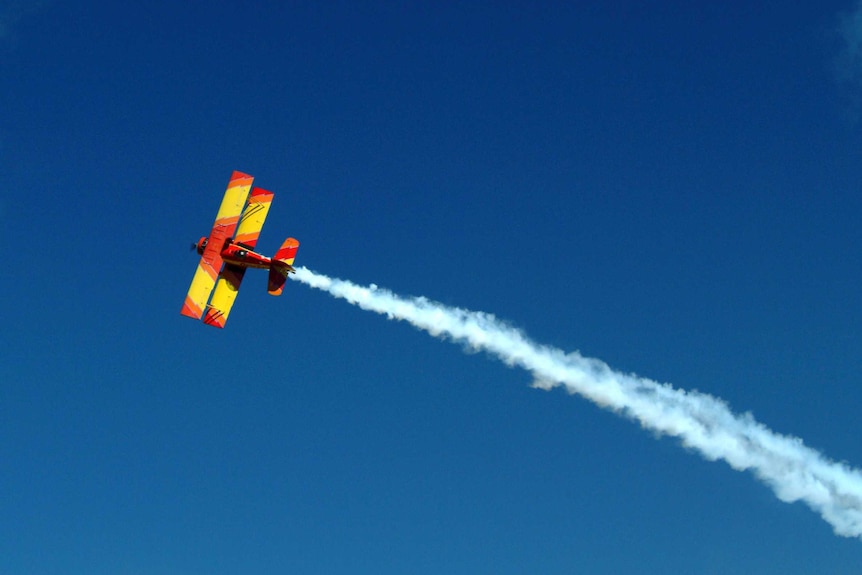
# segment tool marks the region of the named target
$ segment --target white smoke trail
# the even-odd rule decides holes
[[[735,470],[748,470],[773,489],[778,498],[786,502],[802,501],[822,516],[838,535],[862,538],[862,471],[828,459],[796,438],[775,433],[748,414],[734,414],[722,400],[706,394],[679,389],[647,379],[614,371],[604,362],[535,343],[518,330],[506,325],[489,314],[448,307],[421,297],[405,298],[373,285],[366,287],[321,275],[300,266],[294,276],[296,280],[367,310],[385,315],[390,319],[403,320],[437,337],[448,338],[496,356],[510,366],[519,366],[531,372],[537,381],[533,385],[547,390],[559,386],[638,422],[645,428],[661,434],[677,437],[687,447],[697,451],[708,460],[724,459]]]

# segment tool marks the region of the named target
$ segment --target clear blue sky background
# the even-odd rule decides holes
[[[264,273],[250,273],[224,332],[178,315],[198,258],[187,245],[208,231],[232,169],[244,170],[277,195],[258,246],[271,253],[288,234],[302,240],[297,262],[319,272],[497,314],[541,342],[603,359],[616,368],[710,393],[838,460],[862,466],[862,312],[859,262],[862,171],[862,26],[851,26],[858,6],[849,1],[692,3],[514,2],[22,2],[0,2],[0,216],[5,227],[0,354],[0,571],[3,575],[308,573],[857,574],[862,566],[862,541],[838,537],[807,506],[782,503],[752,476],[709,461],[579,398],[531,389],[529,375],[291,282],[280,300],[266,296]]]

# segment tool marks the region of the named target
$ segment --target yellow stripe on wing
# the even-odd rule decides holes
[[[253,180],[253,177],[238,171],[234,171],[232,175],[216,217],[215,226],[226,226],[228,230],[228,237],[232,237],[249,194]]]
[[[248,199],[248,204],[239,223],[235,238],[236,242],[241,243],[253,249],[256,245],[263,225],[269,211],[274,194],[268,191],[255,187],[252,191]]]
[[[215,275],[210,265],[202,258],[197,268],[183,305],[181,314],[196,319],[200,319],[203,314],[204,309],[215,284]]]
[[[206,324],[221,328],[223,328],[236,298],[238,290],[246,269],[241,267],[228,264],[224,268],[219,276],[210,304],[207,307],[206,314],[203,320]]]

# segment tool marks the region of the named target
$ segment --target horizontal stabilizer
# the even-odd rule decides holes
[[[282,245],[273,257],[274,260],[291,265],[293,264],[299,245],[299,241],[294,238],[288,238]]]
[[[272,258],[272,262],[270,267],[268,287],[268,294],[276,296],[281,295],[288,274],[294,271],[293,264],[299,245],[299,241],[294,238],[288,238]]]

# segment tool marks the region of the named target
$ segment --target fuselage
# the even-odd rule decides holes
[[[272,259],[256,252],[247,246],[241,243],[236,243],[231,240],[227,240],[220,253],[221,258],[226,262],[243,267],[266,269],[270,268],[272,263]],[[197,244],[197,253],[202,254],[208,243],[208,238],[202,237]]]

